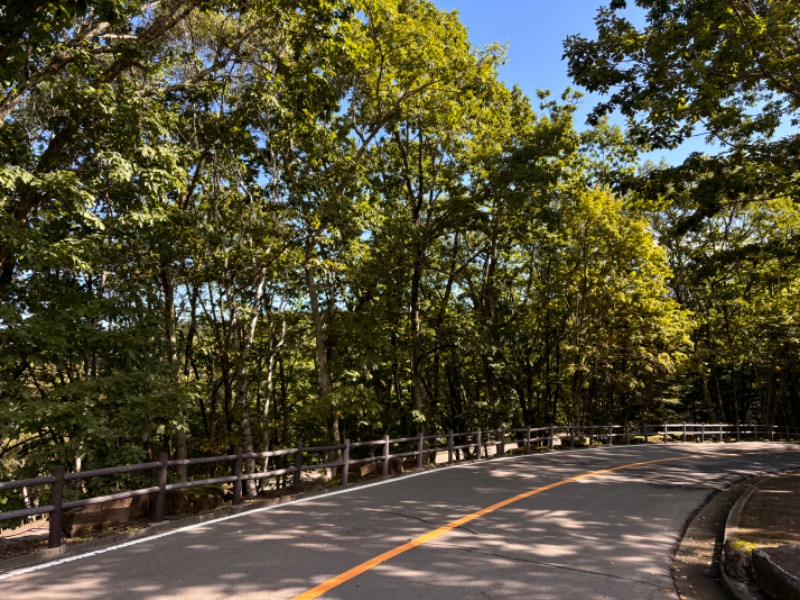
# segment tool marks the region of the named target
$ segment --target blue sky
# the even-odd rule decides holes
[[[478,47],[497,42],[508,45],[507,62],[500,71],[501,78],[509,85],[519,85],[534,101],[536,89],[548,89],[558,97],[568,86],[578,89],[567,76],[567,63],[561,59],[563,52],[562,42],[569,34],[581,34],[589,38],[595,38],[594,17],[599,6],[608,4],[608,0],[433,0],[442,11],[458,10],[462,22],[468,29],[471,42]],[[658,151],[646,157],[657,162],[662,156],[670,163],[680,162],[690,151],[703,149],[702,140],[696,140],[674,151]],[[576,119],[576,126],[584,128],[586,116],[599,97],[586,94]]]

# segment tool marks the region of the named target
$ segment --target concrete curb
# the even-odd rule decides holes
[[[721,565],[720,572],[720,583],[728,596],[737,600],[767,600],[766,596],[752,586],[739,580],[728,573],[728,562],[739,561],[740,570],[749,571],[750,559],[746,556],[746,552],[743,548],[737,552],[737,556],[731,556],[731,543],[738,539],[739,521],[746,502],[766,479],[767,474],[758,474],[752,478],[749,486],[739,497],[729,513],[725,524]],[[750,573],[742,572],[740,576],[749,577]]]
[[[752,587],[735,579],[728,575],[723,564],[720,570],[720,582],[724,590],[729,597],[738,600],[770,600],[764,594]]]
[[[763,473],[754,475],[747,487],[738,498],[727,517],[724,530],[722,558],[721,580],[726,581],[729,587],[736,588],[735,582],[746,586],[746,582],[753,579],[749,549],[750,553],[753,548],[743,547],[737,547],[735,544],[739,537],[739,523],[742,512],[747,502],[755,491],[761,486],[766,479],[767,475]]]
[[[768,554],[774,547],[761,548],[735,547],[734,543],[739,539],[739,521],[748,501],[755,492],[772,477],[779,476],[784,473],[796,472],[796,468],[785,471],[777,471],[756,475],[750,486],[739,497],[730,512],[725,524],[722,563],[720,571],[720,582],[728,596],[737,600],[767,600],[772,597],[790,600],[800,600],[800,579],[781,568]],[[738,571],[738,573],[729,572],[729,566]],[[750,583],[742,582],[741,578],[748,579]],[[761,591],[762,586],[770,596]],[[798,548],[794,546],[784,546],[784,548]]]
[[[753,551],[752,562],[757,579],[764,590],[772,596],[784,600],[800,600],[800,578],[790,573],[780,566],[776,560],[782,554],[800,554],[800,546],[793,545],[771,548],[760,548]]]

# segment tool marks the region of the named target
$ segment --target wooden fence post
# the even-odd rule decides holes
[[[608,437],[608,444],[609,446],[613,446],[613,436],[614,438],[613,429],[613,424],[609,422],[608,429],[609,434]]]
[[[383,453],[382,474],[385,478],[389,473],[389,448],[390,446],[389,441],[390,439],[388,435],[385,435],[383,439],[384,444]]]
[[[553,451],[555,446],[555,429],[554,424],[551,424],[549,434],[549,447],[550,451]]]
[[[531,429],[529,426],[526,430],[525,447],[525,453],[526,455],[530,454],[531,436]]]
[[[297,493],[300,491],[302,467],[302,455],[303,443],[302,440],[297,442],[293,478],[293,484],[292,489],[293,493]]]
[[[243,467],[243,447],[236,447],[235,450],[236,456],[234,464],[234,477],[237,479],[234,481],[233,494],[233,505],[235,506],[240,505],[242,501],[243,483],[242,479]]]
[[[50,514],[48,548],[58,548],[61,543],[61,537],[63,518],[64,484],[64,465],[54,465],[52,468],[52,475],[55,479],[51,488],[51,503],[54,508]]]
[[[481,457],[482,435],[481,428],[479,427],[477,429],[476,448],[477,452],[476,457],[478,459],[482,458]]]
[[[344,440],[344,445],[343,460],[344,462],[342,474],[342,486],[346,486],[348,483],[349,472],[350,458],[350,442],[349,438]]]
[[[631,430],[630,423],[626,421],[625,428],[625,432],[626,444],[630,446],[631,440]]]
[[[667,423],[664,423],[663,441],[664,441],[665,444],[668,443],[668,427]]]
[[[684,420],[683,425],[683,433],[682,440],[684,443],[687,442],[687,424]]]
[[[165,518],[166,489],[168,478],[168,454],[165,452],[161,452],[159,456],[159,466],[157,483],[159,490],[156,497],[156,504],[154,517],[155,523],[162,522]]]
[[[575,430],[574,426],[570,424],[569,426],[568,424],[568,429],[570,440],[570,448],[574,448],[575,446],[575,442],[574,437]]]
[[[424,443],[424,439],[422,431],[418,432],[417,455],[417,468],[421,469],[423,465],[423,457]]]
[[[500,444],[500,456],[504,456],[505,454],[505,444],[506,430],[505,426],[501,426],[500,429],[500,437],[501,435]]]
[[[723,423],[720,422],[719,425],[719,440],[721,444],[722,442],[723,444],[724,440]]]
[[[592,447],[594,446],[595,434],[595,426],[593,423],[590,428],[590,442],[589,446]]]
[[[648,428],[646,423],[644,423],[643,426],[643,431],[644,443],[647,444],[648,442]]]
[[[452,429],[450,429],[447,436],[448,454],[448,464],[453,464],[453,445],[454,447],[453,433]]]

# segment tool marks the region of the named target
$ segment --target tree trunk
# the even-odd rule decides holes
[[[174,381],[179,387],[181,383],[177,360],[177,321],[175,305],[175,279],[170,257],[168,253],[161,252],[161,268],[160,273],[164,298],[164,325],[167,353],[167,361],[173,374]],[[174,435],[175,451],[176,460],[185,460],[187,456],[186,415],[179,404],[177,418],[178,428]],[[177,477],[180,482],[188,481],[188,466],[182,465],[176,468]]]
[[[265,452],[269,451],[270,440],[269,435],[269,411],[274,389],[274,380],[276,360],[284,343],[287,327],[285,318],[281,314],[281,334],[276,342],[270,335],[269,348],[269,355],[267,358],[267,370],[265,378],[265,396],[261,414],[262,436],[262,442],[261,451]],[[264,458],[263,471],[269,471],[269,458]],[[266,483],[262,481],[262,487]]]
[[[481,307],[482,325],[490,350],[481,353],[482,364],[486,386],[487,400],[491,411],[495,410],[497,406],[497,391],[496,378],[493,365],[496,359],[495,347],[496,336],[494,327],[495,285],[496,266],[497,262],[501,211],[496,211],[498,206],[494,205],[495,214],[493,219],[489,251],[484,263],[481,293]]]
[[[319,304],[318,292],[315,277],[315,270],[311,262],[313,241],[309,238],[306,248],[307,263],[306,268],[306,277],[311,309],[315,340],[317,368],[317,378],[319,397],[324,403],[333,391],[333,386],[328,361],[325,328]],[[331,406],[326,417],[327,443],[332,445],[340,443],[338,415],[335,407]]]
[[[411,290],[410,320],[411,328],[411,364],[412,386],[412,403],[414,419],[417,423],[419,432],[424,431],[423,418],[423,394],[421,378],[421,347],[420,294],[422,271],[422,253],[418,249],[412,275]]]
[[[248,400],[249,382],[249,374],[247,366],[260,314],[260,308],[263,295],[266,277],[266,272],[262,269],[256,281],[256,291],[252,304],[252,313],[243,337],[241,333],[242,324],[236,315],[231,323],[232,331],[234,338],[234,345],[238,354],[236,370],[236,401],[241,417],[241,428],[243,449],[245,453],[254,453],[254,447]],[[255,480],[246,480],[245,488],[247,496],[255,496],[257,492]],[[246,464],[246,472],[251,473],[255,472],[255,459],[247,459]]]

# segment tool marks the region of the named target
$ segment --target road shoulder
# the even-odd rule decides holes
[[[727,598],[720,583],[721,563],[725,524],[729,513],[742,493],[751,485],[749,479],[734,484],[712,496],[709,500],[690,520],[672,561],[673,579],[681,600],[723,600]]]

